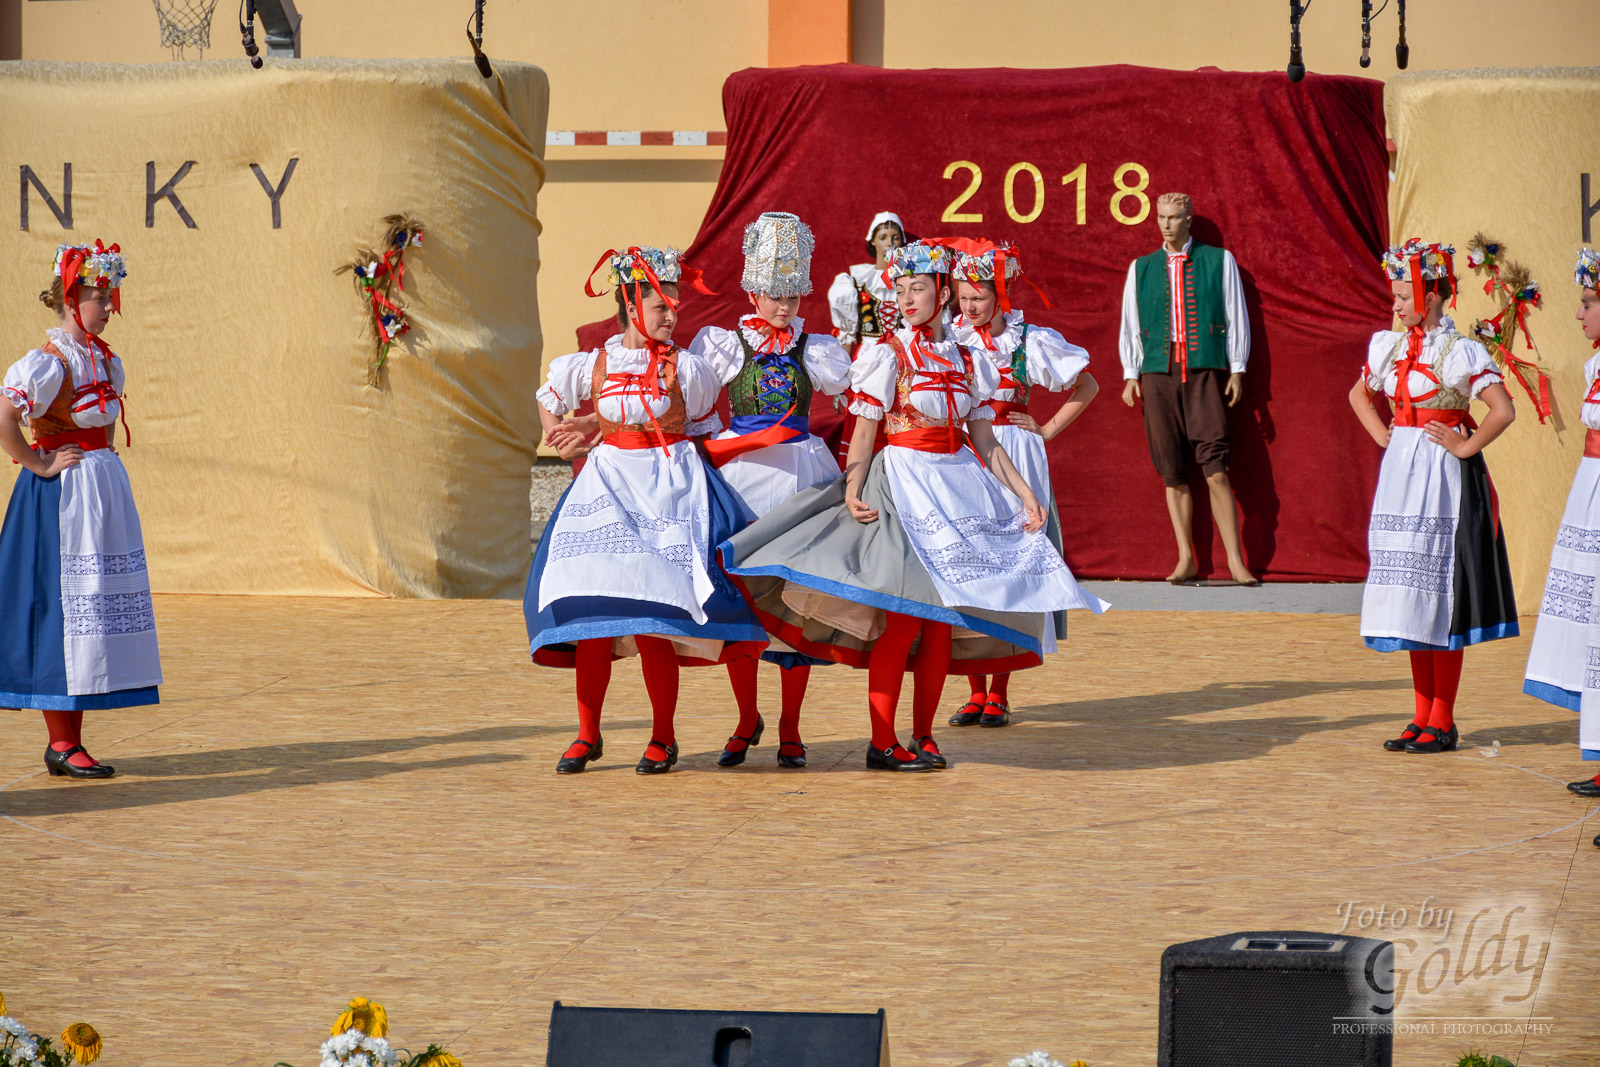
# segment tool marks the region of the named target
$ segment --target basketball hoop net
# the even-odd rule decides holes
[[[212,15],[218,0],[152,0],[158,16],[162,44],[170,48],[173,60],[185,59],[185,47],[193,47],[196,51],[196,58],[202,58],[205,49],[211,46],[209,39]]]

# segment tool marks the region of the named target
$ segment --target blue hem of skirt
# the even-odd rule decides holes
[[[584,640],[644,635],[676,636],[731,642],[754,642],[764,644],[769,640],[765,630],[757,624],[715,623],[696,624],[691,620],[672,619],[658,616],[638,615],[627,617],[575,622],[543,629],[530,642],[530,653],[543,647],[572,644]],[[583,602],[590,598],[565,598],[557,603],[581,613]],[[660,605],[639,601],[641,609],[655,608],[659,610]],[[594,598],[608,600],[613,604],[618,602],[613,598]]]
[[[1516,637],[1520,632],[1517,622],[1511,621],[1484,628],[1475,628],[1462,635],[1455,634],[1449,635],[1449,645],[1430,644],[1409,639],[1385,637],[1364,637],[1367,648],[1380,652],[1409,651],[1456,651],[1472,645],[1498,639]]]
[[[725,567],[731,574],[776,577],[843,599],[883,610],[963,627],[1011,643],[1032,653],[1042,655],[1042,642],[1037,638],[986,619],[964,613],[957,609],[931,605],[802,573],[784,566],[740,567],[731,562],[735,555],[731,543],[725,541],[718,547]]]
[[[71,695],[59,694],[24,693],[0,691],[0,707],[34,710],[61,710],[74,711],[107,710],[160,704],[159,687],[151,686],[96,694]]]
[[[1523,689],[1525,694],[1573,712],[1580,711],[1581,694],[1542,682],[1531,679],[1525,679]]]
[[[1585,761],[1600,761],[1600,750],[1586,749],[1582,749],[1582,759]]]

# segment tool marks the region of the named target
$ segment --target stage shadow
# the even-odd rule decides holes
[[[569,739],[574,727],[565,723],[559,726],[510,726],[396,738],[349,739],[143,756],[107,756],[119,773],[105,782],[69,783],[41,780],[34,787],[0,790],[0,814],[21,818],[84,813],[225,798],[301,786],[378,780],[395,774],[516,762],[548,757],[552,771],[559,751],[541,748],[536,752],[500,752],[394,763],[377,757],[445,745],[503,743],[555,737]],[[618,730],[649,727],[649,719],[620,719],[606,724]]]
[[[950,728],[944,722],[956,705],[946,699],[935,722],[935,733],[942,750],[953,761],[1043,769],[1090,771],[1167,768],[1249,760],[1306,737],[1380,723],[1395,723],[1397,731],[1409,715],[1410,702],[1388,701],[1380,712],[1331,718],[1278,714],[1212,723],[1183,721],[1176,717],[1232,710],[1321,695],[1357,691],[1411,691],[1409,679],[1348,682],[1271,681],[1255,683],[1215,683],[1193,690],[1062,703],[1013,706],[1013,724],[1027,724],[1025,729]],[[867,738],[810,744],[808,771],[824,770],[866,749]],[[717,751],[686,753],[676,771],[730,773],[715,766]],[[746,767],[778,771],[764,746],[750,755]],[[901,706],[901,741],[910,741],[905,706]],[[864,769],[852,759],[848,769]]]

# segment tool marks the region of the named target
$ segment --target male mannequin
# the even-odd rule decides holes
[[[1166,501],[1178,548],[1178,563],[1167,580],[1178,585],[1199,575],[1194,546],[1192,494],[1186,481],[1191,452],[1205,475],[1213,515],[1223,542],[1232,579],[1243,586],[1260,584],[1244,562],[1240,532],[1240,519],[1228,475],[1229,452],[1227,410],[1240,400],[1250,344],[1248,316],[1237,264],[1228,251],[1191,240],[1192,201],[1185,193],[1167,193],[1158,198],[1156,214],[1164,247],[1131,263],[1125,285],[1119,346],[1125,381],[1123,400],[1131,408],[1142,397],[1144,423],[1152,460],[1166,487]]]

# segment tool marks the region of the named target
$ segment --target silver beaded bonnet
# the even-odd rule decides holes
[[[814,239],[810,228],[795,215],[781,212],[767,212],[746,226],[743,243],[745,263],[740,286],[747,292],[768,294],[777,297],[806,295],[811,292],[810,263],[814,248]]]

